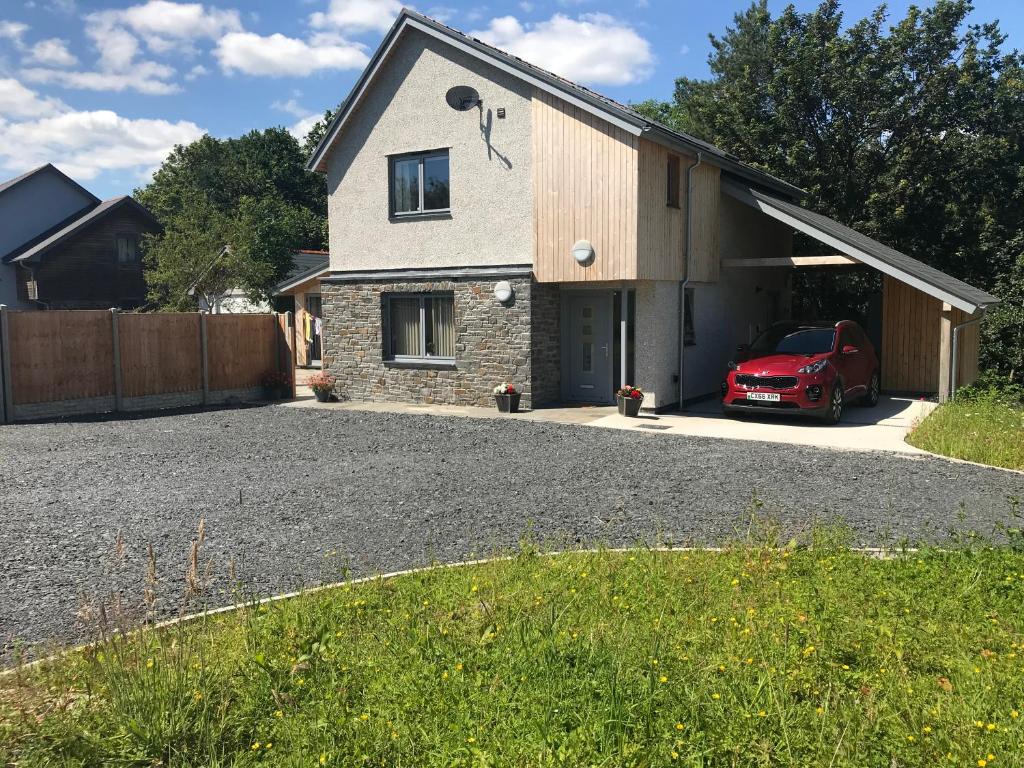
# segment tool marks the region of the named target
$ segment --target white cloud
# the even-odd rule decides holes
[[[20,46],[23,34],[29,30],[29,25],[19,22],[4,20],[0,19],[0,39],[8,39]]]
[[[185,76],[185,80],[190,82],[195,80],[198,78],[209,74],[209,69],[199,63],[198,65],[193,66]]]
[[[309,132],[313,127],[323,116],[319,114],[313,114],[301,119],[292,126],[288,128],[289,132],[299,141],[303,141]]]
[[[271,108],[284,112],[298,118],[304,118],[310,115],[309,110],[299,105],[296,99],[292,98],[284,102],[276,101],[271,104]]]
[[[44,117],[57,114],[66,110],[66,106],[58,99],[42,97],[16,80],[9,78],[0,78],[0,124],[7,120]]]
[[[161,56],[177,52],[187,55],[195,54],[194,42],[203,39],[214,40],[226,33],[243,29],[238,12],[208,7],[200,3],[181,3],[168,0],[150,0],[126,8],[97,11],[85,16],[85,34],[91,39],[99,57],[94,70],[66,71],[54,68],[69,66],[75,62],[68,59],[33,57],[32,63],[43,65],[22,70],[23,77],[31,82],[59,85],[68,88],[99,91],[120,91],[131,90],[150,95],[178,93],[182,88],[173,81],[177,71],[173,66],[141,57],[143,43],[150,52]],[[200,64],[186,74],[186,80],[193,80],[207,71]]]
[[[142,38],[151,50],[157,53],[165,53],[179,47],[190,51],[191,41],[201,39],[213,40],[228,32],[243,30],[238,11],[204,7],[201,3],[180,3],[167,0],[149,0],[148,2],[123,9],[101,11],[86,16],[87,24],[99,34],[112,29],[126,30]]]
[[[296,123],[288,128],[289,132],[299,140],[303,140],[311,129],[322,117],[322,113],[311,112],[299,104],[295,97],[283,102],[277,100],[271,104],[271,108],[289,114],[298,119]]]
[[[525,13],[529,13],[533,11],[535,7],[533,3],[528,0],[522,0],[519,4],[520,9]]]
[[[403,7],[403,3],[398,0],[330,0],[327,12],[318,12],[311,15],[310,22],[314,28],[335,28],[347,33],[366,31],[386,32],[392,25]]]
[[[493,19],[488,28],[469,34],[561,76],[581,83],[624,85],[642,80],[650,75],[654,62],[650,44],[629,25],[606,14],[583,14],[576,20],[559,13],[546,21],[524,25],[512,15]]]
[[[368,58],[362,45],[348,42],[336,35],[326,34],[316,35],[308,42],[276,33],[268,37],[246,32],[234,32],[221,37],[214,52],[224,73],[240,72],[255,75],[284,76],[305,76],[320,70],[359,69],[366,65]]]
[[[51,161],[76,178],[89,180],[104,171],[128,170],[150,173],[161,163],[175,144],[192,142],[205,132],[193,122],[126,118],[108,110],[76,112],[57,100],[43,98],[14,80],[0,80],[0,167],[16,173]],[[11,111],[12,103],[22,112]]]
[[[29,68],[21,70],[21,75],[30,82],[44,84],[54,84],[73,89],[97,91],[112,91],[119,92],[130,90],[149,95],[168,95],[181,91],[180,85],[169,81],[176,71],[171,67],[153,61],[137,61],[123,71],[100,70],[96,71],[71,71],[48,68]]]
[[[78,63],[78,59],[69,51],[66,42],[58,38],[50,38],[39,41],[32,46],[26,60],[31,63],[57,67],[70,67]]]
[[[680,49],[680,53],[681,55],[685,55],[689,54],[691,49],[689,45],[684,44]]]

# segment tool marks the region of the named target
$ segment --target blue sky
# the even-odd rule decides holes
[[[321,111],[342,101],[402,4],[398,0],[217,0],[200,3],[157,0],[0,0],[0,180],[50,160],[103,197],[125,193],[145,182],[174,143],[190,141],[206,132],[221,138],[253,129],[282,124],[300,134]],[[749,0],[435,0],[416,9],[624,102],[671,96],[674,77],[707,75],[708,33],[721,33]],[[1019,0],[977,0],[973,21],[1000,19],[1010,47],[1024,47],[1024,17]],[[862,17],[877,4],[867,0],[847,0],[843,5],[848,21]],[[910,2],[894,0],[888,4],[892,19],[902,18]],[[801,10],[813,8],[816,0],[795,0]],[[787,3],[771,1],[775,13]]]

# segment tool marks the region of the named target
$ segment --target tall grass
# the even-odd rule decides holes
[[[995,391],[976,394],[968,393],[964,396],[943,404],[922,421],[908,436],[908,441],[914,446],[947,456],[1005,468],[1024,470],[1024,407],[1018,402]]]
[[[844,533],[819,533],[808,548],[748,542],[717,552],[613,551],[552,555],[527,546],[510,559],[345,586],[158,630],[112,636],[96,647],[0,679],[0,764],[42,765],[633,766],[858,766],[1014,765],[1024,750],[1024,552],[1010,548],[911,551],[883,560],[848,550]]]

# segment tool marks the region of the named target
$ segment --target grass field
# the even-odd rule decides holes
[[[941,405],[908,435],[908,441],[914,446],[943,455],[1000,467],[1024,470],[1024,408],[995,392],[967,399],[959,399]]]
[[[1024,554],[1009,548],[911,552],[886,560],[851,552],[835,534],[807,548],[736,546],[721,552],[607,552],[549,555],[527,550],[507,560],[345,586],[129,637],[0,679],[0,765],[439,766],[1009,766],[1024,762]]]

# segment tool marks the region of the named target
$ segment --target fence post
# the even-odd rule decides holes
[[[289,376],[291,380],[291,393],[293,399],[296,395],[296,389],[295,374],[296,370],[293,338],[293,329],[294,317],[291,311],[285,312],[285,327],[283,331],[279,336],[284,345],[284,354]]]
[[[2,383],[2,392],[0,392],[0,423],[9,423],[14,421],[13,406],[13,396],[11,376],[11,358],[10,339],[7,310],[6,305],[0,304],[0,383]]]
[[[121,411],[123,405],[122,372],[119,338],[119,313],[118,308],[114,307],[110,309],[111,317],[112,340],[113,348],[113,366],[115,411]]]
[[[200,315],[201,366],[202,386],[202,401],[204,405],[209,404],[209,373],[208,344],[207,311],[201,310]]]

